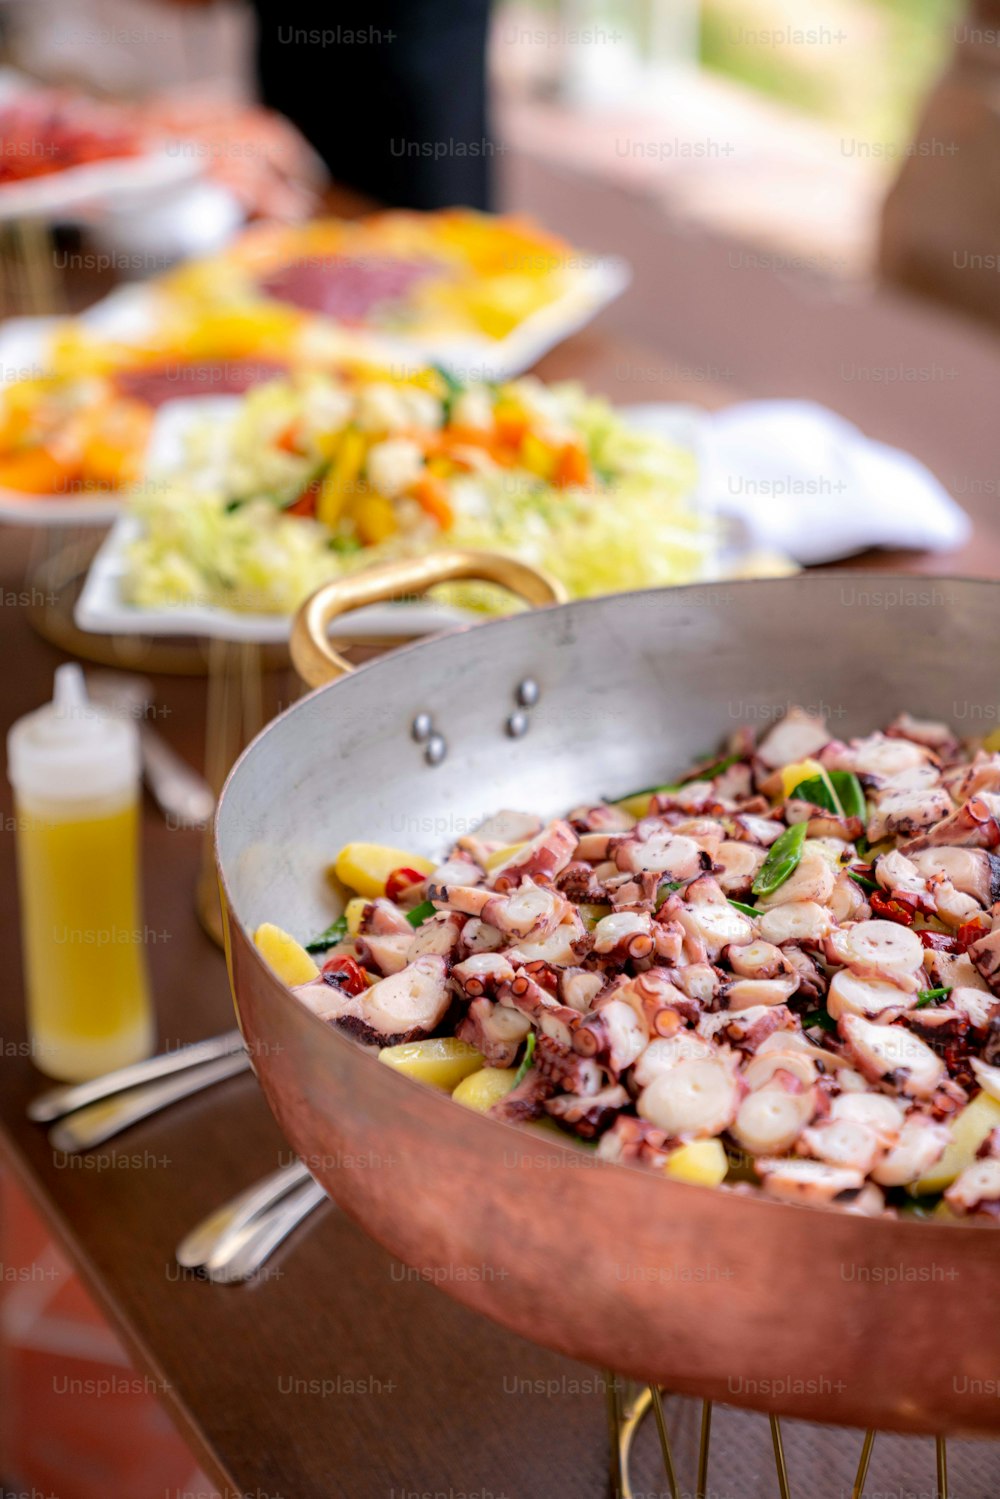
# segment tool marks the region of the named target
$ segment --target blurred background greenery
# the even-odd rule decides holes
[[[919,103],[950,57],[955,29],[965,9],[960,0],[838,0],[834,3],[806,6],[771,0],[702,0],[699,53],[704,66],[864,139],[901,147],[908,138]],[[753,41],[753,30],[790,31],[790,39],[781,46]],[[824,29],[833,38],[844,32],[844,41],[821,44],[794,40],[795,29],[807,35]]]

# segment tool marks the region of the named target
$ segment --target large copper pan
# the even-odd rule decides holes
[[[952,721],[969,734],[1000,722],[1000,680],[989,665],[1000,631],[1000,586],[987,582],[834,574],[701,586],[603,598],[511,617],[401,649],[306,697],[269,726],[237,763],[224,793],[216,830],[234,995],[259,1078],[283,1131],[341,1207],[397,1257],[461,1301],[545,1346],[671,1389],[813,1419],[912,1431],[986,1433],[1000,1430],[1000,1238],[990,1229],[908,1220],[872,1220],[658,1180],[645,1170],[599,1163],[587,1152],[466,1111],[390,1069],[292,999],[255,952],[249,933],[266,918],[304,936],[325,926],[337,907],[323,871],[343,841],[366,837],[434,854],[491,810],[507,805],[554,812],[595,793],[622,794],[675,773],[741,721],[766,722],[791,701],[825,708],[838,735],[869,730],[903,708]],[[326,618],[343,607],[343,584],[317,595],[300,629],[296,657],[314,684],[333,669],[322,635]],[[436,766],[410,732],[416,716],[428,713],[447,750]],[[506,724],[526,679],[539,686],[524,735],[512,738]],[[401,592],[417,590],[436,575],[436,564],[410,567]],[[376,595],[368,574],[348,586],[351,605]],[[512,581],[545,598],[523,572]],[[391,575],[380,594],[401,589]]]

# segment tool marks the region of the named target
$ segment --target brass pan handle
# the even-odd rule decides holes
[[[337,616],[366,605],[425,593],[433,585],[460,580],[488,581],[504,587],[535,608],[567,601],[564,586],[534,567],[506,555],[474,551],[444,551],[384,564],[320,586],[298,610],[293,625],[290,646],[293,664],[301,678],[311,687],[321,686],[352,670],[351,664],[333,648],[328,637],[328,627]]]

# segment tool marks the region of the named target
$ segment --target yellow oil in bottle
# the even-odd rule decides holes
[[[102,711],[89,702],[81,668],[73,662],[57,668],[52,701],[15,722],[7,736],[7,772],[14,789],[24,965],[32,1059],[43,1072],[62,1081],[83,1081],[141,1059],[153,1049],[154,1027],[146,971],[139,874],[138,813],[140,790],[140,742],[135,724]]]
[[[23,921],[29,1025],[35,1064],[49,1076],[63,1080],[84,1080],[148,1056],[153,1045],[153,1027],[145,960],[145,934],[139,900],[137,799],[134,794],[103,803],[18,801],[18,862]]]

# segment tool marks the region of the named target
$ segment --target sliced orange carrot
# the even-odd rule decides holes
[[[81,470],[78,463],[63,463],[46,448],[36,447],[0,458],[0,487],[32,494],[44,494],[64,491],[70,488],[75,480],[79,479]]]
[[[583,447],[575,443],[566,443],[560,449],[557,455],[553,476],[553,481],[556,486],[563,487],[588,484],[591,477],[590,466],[586,452]]]
[[[529,428],[529,419],[526,414],[515,411],[502,412],[498,407],[495,413],[495,429],[498,442],[505,447],[518,449]]]
[[[446,487],[441,479],[432,474],[425,472],[413,483],[408,492],[437,523],[443,529],[449,529],[454,521],[454,513],[449,500]]]
[[[293,418],[275,439],[275,446],[280,450],[294,454],[298,452],[296,441],[298,434],[298,421]]]
[[[82,425],[81,440],[81,466],[87,480],[98,485],[116,487],[135,481],[139,477],[153,422],[153,412],[144,402],[120,399],[92,411]]]

